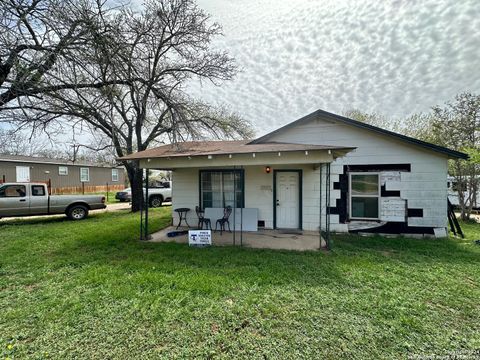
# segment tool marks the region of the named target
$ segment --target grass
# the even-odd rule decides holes
[[[295,252],[222,247],[198,249],[175,243],[142,243],[138,242],[139,216],[120,211],[93,215],[83,222],[71,222],[62,218],[8,221],[0,224],[0,355],[12,358],[75,358],[79,359],[130,358],[243,358],[254,359],[341,358],[350,359],[405,358],[409,355],[443,354],[480,348],[480,247],[471,241],[480,237],[480,224],[463,224],[469,239],[418,240],[405,238],[387,239],[379,237],[335,236],[332,252]],[[170,207],[152,210],[153,229],[159,229],[170,222]]]

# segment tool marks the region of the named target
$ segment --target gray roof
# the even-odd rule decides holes
[[[98,163],[80,160],[73,162],[69,160],[64,159],[41,157],[18,155],[0,154],[0,162],[4,161],[5,162],[33,163],[49,164],[60,165],[77,166],[98,167],[114,168],[119,166],[115,165],[102,163]]]

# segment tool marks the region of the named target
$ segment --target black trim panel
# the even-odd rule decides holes
[[[385,224],[375,228],[354,230],[349,231],[349,233],[357,233],[361,232],[366,233],[375,233],[398,234],[426,234],[433,235],[434,233],[433,227],[414,227],[408,226],[406,222],[388,222]]]
[[[407,217],[423,217],[423,209],[419,208],[408,208],[407,211]]]
[[[386,185],[381,185],[381,197],[400,197],[400,191],[398,190],[391,190],[387,191],[386,189]]]

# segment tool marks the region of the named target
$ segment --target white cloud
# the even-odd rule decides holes
[[[480,8],[475,0],[458,1],[452,0],[403,1],[389,2],[355,1],[339,1],[207,0],[198,0],[200,6],[208,11],[214,20],[223,25],[225,36],[214,44],[229,51],[243,70],[236,79],[220,88],[204,84],[203,89],[193,88],[196,94],[213,103],[225,103],[256,124],[259,135],[319,108],[338,113],[350,108],[381,112],[390,116],[403,116],[415,112],[428,110],[430,106],[442,103],[462,91],[480,91],[479,55],[480,43]]]

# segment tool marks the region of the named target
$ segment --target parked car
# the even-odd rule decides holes
[[[171,186],[171,182],[164,182],[161,187],[149,187],[148,191],[149,195],[149,205],[152,207],[159,207],[165,202],[170,202],[172,199]],[[116,193],[115,198],[121,202],[131,201],[131,188],[128,188]],[[143,187],[144,197],[146,193],[146,188]]]
[[[47,185],[40,183],[5,183],[0,186],[0,218],[5,217],[15,217],[39,215],[65,214],[72,220],[81,220],[87,217],[90,210],[101,209],[106,208],[105,197],[100,195],[49,195]]]

